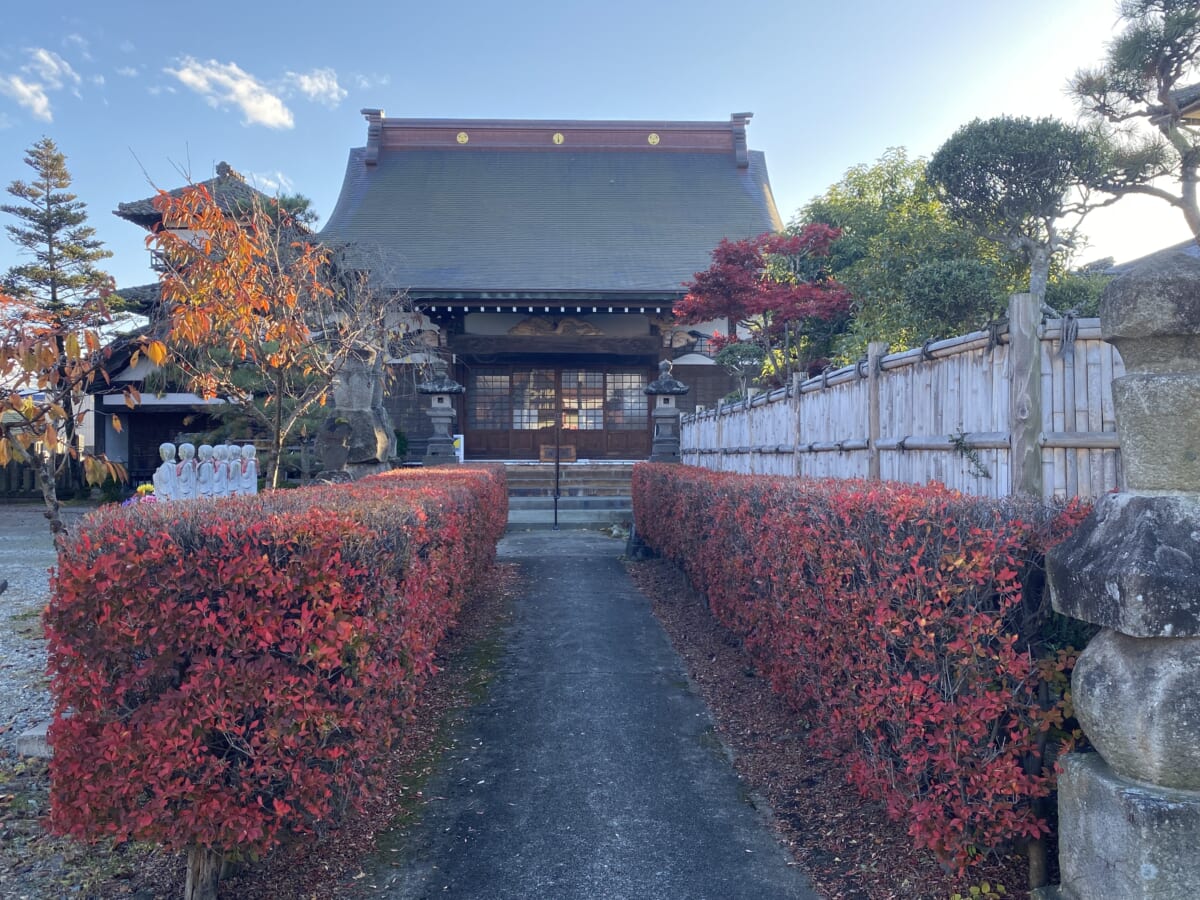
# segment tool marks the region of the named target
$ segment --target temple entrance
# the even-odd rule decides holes
[[[654,374],[645,368],[615,367],[566,367],[474,366],[468,373],[465,418],[465,453],[468,458],[513,459],[538,459],[544,446],[554,446],[556,429],[560,429],[558,440],[562,447],[573,448],[576,459],[636,459],[648,457],[650,448],[649,406],[643,390]]]

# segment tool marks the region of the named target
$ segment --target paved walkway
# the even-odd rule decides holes
[[[501,558],[518,562],[525,579],[495,678],[483,703],[471,711],[442,772],[423,788],[430,802],[405,842],[403,863],[389,847],[358,886],[364,893],[393,898],[454,897],[505,900],[629,898],[682,900],[817,897],[775,838],[764,818],[748,803],[714,733],[708,709],[688,685],[682,663],[618,560],[624,544],[591,531],[544,531],[511,533],[500,545]]]

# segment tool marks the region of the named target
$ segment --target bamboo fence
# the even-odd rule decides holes
[[[1074,340],[1063,346],[1064,320],[1040,321],[1028,294],[1012,297],[1007,324],[885,356],[883,345],[872,345],[866,360],[747,400],[682,417],[681,430],[682,458],[688,464],[744,473],[843,478],[878,478],[916,483],[937,481],[967,493],[995,497],[1023,493],[1057,498],[1094,497],[1122,486],[1111,382],[1125,372],[1117,350],[1101,339],[1099,319],[1077,319]]]

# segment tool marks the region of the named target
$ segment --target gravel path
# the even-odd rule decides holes
[[[0,581],[8,580],[8,587],[0,596],[0,757],[14,754],[17,737],[26,729],[50,717],[51,705],[46,678],[46,652],[40,624],[40,614],[48,598],[48,571],[55,563],[55,555],[44,507],[41,503],[0,504]],[[81,505],[63,508],[64,519],[69,525],[93,507]]]

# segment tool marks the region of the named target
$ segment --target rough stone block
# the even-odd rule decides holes
[[[1159,495],[1104,494],[1074,534],[1047,555],[1047,569],[1053,607],[1062,614],[1138,637],[1200,637],[1200,494]]]
[[[1107,629],[1093,639],[1077,661],[1072,678],[1073,703],[1084,732],[1108,765],[1121,777],[1174,789],[1200,791],[1200,639],[1133,638]]]
[[[1070,754],[1065,758],[1058,786],[1060,819],[1059,838],[1062,896],[1071,900],[1192,900],[1200,891],[1200,855],[1195,851],[1200,837],[1200,793],[1153,788],[1117,777],[1097,754]]]
[[[1130,374],[1115,380],[1112,387],[1120,440],[1125,483],[1130,491],[1200,491],[1200,373],[1186,374]]]
[[[1128,372],[1200,372],[1200,261],[1184,252],[1160,255],[1112,282],[1102,296],[1100,314],[1103,337],[1118,347]]]
[[[343,361],[334,381],[332,391],[335,406],[340,409],[368,409],[378,404],[376,398],[381,398],[382,373],[377,365],[377,354],[367,348],[359,348],[356,352],[350,353]]]
[[[347,463],[352,464],[376,462],[386,462],[395,452],[395,438],[389,414],[383,407],[366,409],[338,409],[337,416],[348,423],[350,431],[347,444]]]
[[[35,726],[18,736],[16,746],[17,753],[21,756],[49,759],[53,757],[53,751],[48,741],[47,735],[50,722],[46,721]]]

